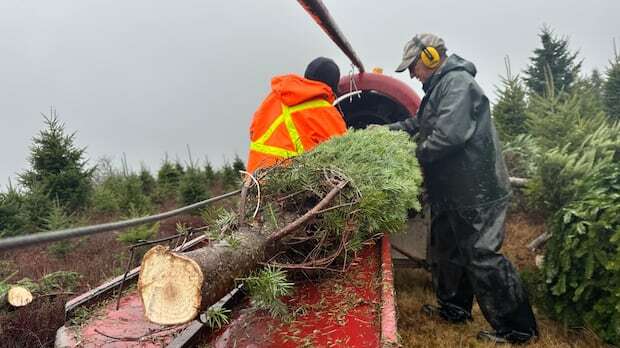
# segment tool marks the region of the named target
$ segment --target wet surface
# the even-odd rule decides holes
[[[116,301],[111,301],[102,308],[93,312],[93,317],[80,327],[71,327],[64,331],[68,345],[72,346],[87,347],[120,348],[131,347],[161,347],[166,345],[173,339],[173,335],[181,331],[186,325],[169,327],[159,325],[148,322],[144,317],[142,304],[137,293],[134,291],[121,298],[120,309],[116,311]]]
[[[348,271],[324,279],[319,282],[306,282],[298,284],[293,295],[284,299],[291,313],[295,313],[293,320],[287,322],[272,318],[267,312],[254,309],[247,299],[232,310],[231,323],[215,333],[197,346],[225,348],[230,347],[278,347],[282,348],[305,347],[379,347],[381,334],[381,267],[379,249],[376,245],[370,245],[361,251],[353,261]],[[143,306],[135,289],[122,298],[119,310],[116,310],[116,301],[110,301],[97,310],[93,310],[90,319],[83,325],[70,327],[59,331],[64,346],[119,348],[126,347],[165,347],[188,325],[168,327],[150,323],[143,316]]]
[[[344,274],[323,280],[319,283],[305,283],[297,286],[294,295],[285,300],[290,311],[298,313],[292,321],[286,322],[272,318],[267,312],[254,310],[247,301],[233,311],[233,320],[227,327],[215,333],[203,346],[220,348],[237,347],[277,347],[282,348],[305,347],[380,347],[381,288],[380,278],[380,258],[376,247],[372,246],[363,250],[354,261],[349,271]]]

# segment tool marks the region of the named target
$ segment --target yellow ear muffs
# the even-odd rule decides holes
[[[424,46],[422,47],[422,51],[420,54],[420,58],[423,64],[428,68],[433,69],[439,66],[440,62],[441,62],[440,55],[437,50],[433,47]]]

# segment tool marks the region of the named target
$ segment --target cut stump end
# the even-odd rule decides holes
[[[171,252],[169,248],[159,245],[150,249],[143,258],[138,284],[138,291],[144,307],[145,317],[151,322],[162,325],[174,325],[186,323],[192,320],[198,315],[201,303],[201,291],[204,277],[200,268],[196,262],[182,255]]]
[[[24,287],[18,286],[14,286],[9,289],[7,296],[7,301],[11,306],[16,307],[21,307],[25,306],[29,304],[33,301],[33,297],[30,291]]]

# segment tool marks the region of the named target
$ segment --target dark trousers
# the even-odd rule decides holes
[[[490,207],[447,211],[432,214],[430,256],[433,284],[439,304],[445,306],[456,306],[470,315],[474,296],[475,296],[485,318],[497,332],[504,333],[513,331],[530,334],[537,334],[537,325],[526,293],[514,267],[499,251],[503,242],[505,229],[504,225],[508,202],[503,202]]]

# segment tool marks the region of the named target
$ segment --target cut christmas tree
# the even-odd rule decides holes
[[[216,219],[215,228],[211,233],[214,240],[210,246],[184,253],[175,253],[162,246],[153,247],[144,257],[138,284],[147,319],[160,324],[180,324],[191,320],[235,287],[236,281],[267,265],[314,275],[324,272],[346,271],[348,263],[364,244],[379,238],[382,234],[399,232],[406,221],[409,210],[420,210],[418,197],[422,178],[415,154],[415,145],[404,132],[392,132],[382,129],[354,131],[321,144],[312,151],[255,173],[255,184],[247,188],[238,214],[225,212]]]

